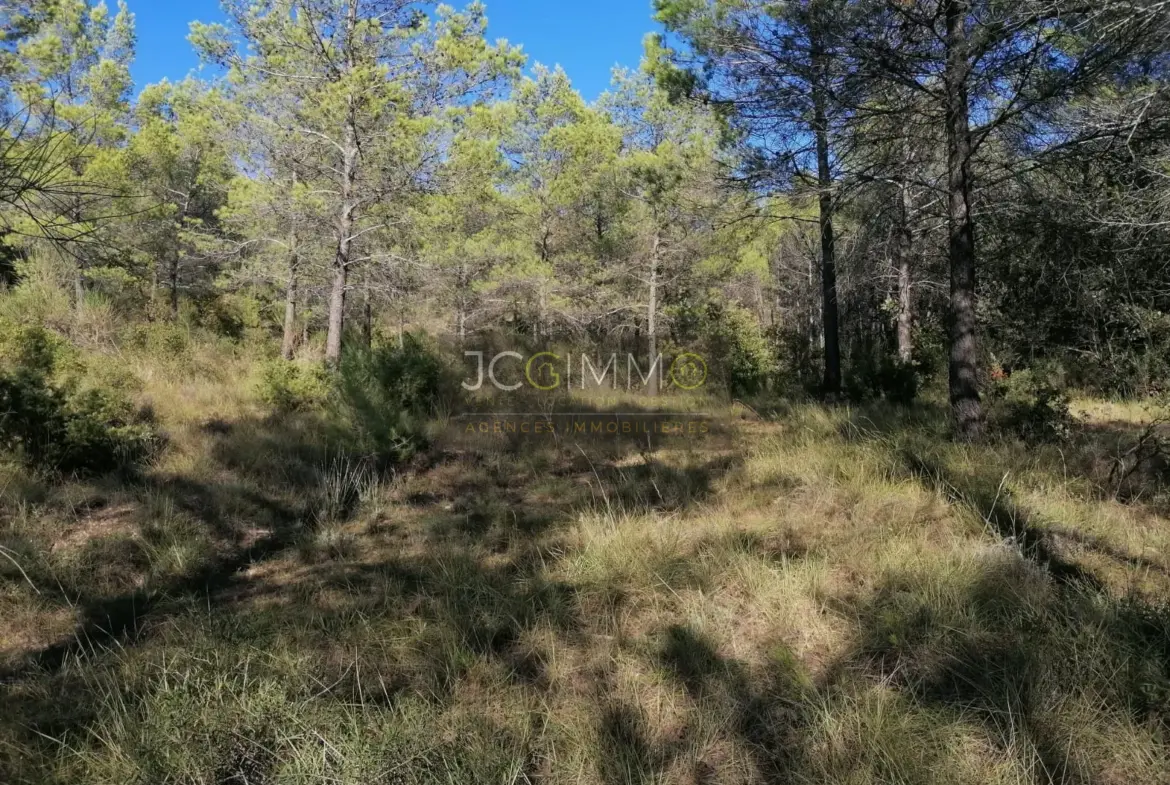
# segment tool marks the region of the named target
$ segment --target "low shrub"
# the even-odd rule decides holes
[[[992,390],[991,419],[997,429],[1028,442],[1049,442],[1065,440],[1070,436],[1075,420],[1070,411],[1070,398],[1055,377],[1038,370],[1023,370],[996,381]]]
[[[343,356],[336,382],[337,402],[342,416],[352,429],[359,450],[382,461],[406,459],[426,443],[425,420],[438,413],[451,398],[455,389],[450,375],[436,353],[415,336],[406,334],[401,346],[349,347]]]
[[[116,391],[99,389],[77,390],[69,386],[53,386],[44,375],[26,368],[10,375],[0,375],[0,448],[17,456],[28,466],[43,471],[82,475],[128,470],[142,463],[154,453],[160,440],[151,423],[136,414],[130,402]]]
[[[328,374],[323,367],[278,359],[261,366],[258,386],[258,395],[263,402],[278,412],[287,413],[318,408],[326,403],[330,394],[330,382]]]
[[[807,331],[787,325],[775,325],[765,332],[777,364],[775,376],[779,391],[789,394],[797,394],[814,393],[822,383],[822,359],[819,346],[809,338]]]
[[[143,352],[156,359],[166,363],[181,361],[189,356],[191,347],[191,337],[187,328],[180,323],[168,321],[156,321],[131,325],[123,337],[123,343],[130,348]]]
[[[690,352],[700,344],[713,381],[720,382],[731,396],[751,396],[766,391],[777,370],[776,353],[774,345],[755,317],[746,309],[719,301],[712,301],[703,306],[672,310],[671,316],[675,324],[674,337],[683,344],[675,353]]]
[[[150,458],[161,439],[145,414],[137,411],[131,400],[134,384],[106,362],[85,363],[75,348],[57,334],[43,327],[0,320],[0,355],[4,370],[0,372],[0,448],[18,457],[23,463],[37,470],[73,474],[92,474],[126,470]]]
[[[898,405],[908,405],[918,397],[922,374],[919,366],[913,362],[903,362],[894,358],[884,357],[876,360],[869,358],[850,369],[845,381],[845,392],[850,399],[858,402],[881,398]]]

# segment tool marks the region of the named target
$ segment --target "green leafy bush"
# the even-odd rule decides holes
[[[1021,370],[997,382],[992,391],[991,419],[1000,430],[1028,442],[1047,442],[1064,440],[1070,436],[1075,420],[1070,411],[1070,399],[1057,380],[1050,374],[1034,370]]]
[[[150,422],[137,416],[128,400],[115,391],[97,389],[81,390],[51,385],[45,376],[34,369],[25,368],[12,375],[0,375],[0,448],[17,456],[26,464],[39,470],[76,474],[94,474],[126,470],[146,460],[156,449],[160,440]]]
[[[867,356],[864,361],[854,365],[846,376],[845,385],[845,393],[851,400],[860,401],[883,398],[895,404],[908,405],[917,398],[921,383],[921,370],[915,362],[908,363],[887,356],[876,359]]]
[[[795,328],[790,325],[779,324],[770,328],[766,333],[774,355],[777,359],[777,370],[776,377],[779,387],[785,392],[791,394],[811,393],[818,389],[822,382],[822,359],[819,347],[809,337],[805,330]]]
[[[122,340],[130,348],[144,352],[152,357],[165,362],[181,361],[189,356],[191,347],[191,337],[186,327],[179,323],[166,321],[138,323],[131,326]]]
[[[283,413],[319,408],[327,402],[330,394],[330,382],[327,372],[321,367],[278,359],[265,364],[260,370],[258,393],[261,400],[274,409]]]
[[[147,417],[131,403],[132,382],[105,361],[91,363],[95,368],[89,369],[76,349],[57,334],[40,326],[0,321],[0,449],[17,456],[24,463],[39,470],[75,474],[91,474],[126,470],[150,458],[161,440]]]
[[[746,309],[720,303],[711,303],[707,308],[704,321],[708,358],[708,362],[732,395],[754,395],[764,391],[777,369],[776,352],[757,319]]]
[[[440,358],[418,338],[407,334],[401,346],[350,347],[343,356],[337,383],[338,405],[356,437],[358,449],[381,460],[403,460],[426,444],[425,421],[440,410],[450,399],[454,386]]]

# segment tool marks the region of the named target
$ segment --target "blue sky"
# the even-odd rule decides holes
[[[490,39],[505,38],[515,44],[522,44],[531,65],[536,62],[563,66],[577,88],[587,100],[594,100],[608,85],[612,68],[617,64],[636,67],[641,57],[643,35],[657,28],[651,17],[651,0],[487,0]],[[133,75],[138,89],[166,77],[173,81],[181,79],[198,66],[198,60],[187,41],[188,24],[191,20],[214,21],[221,18],[217,0],[127,0],[137,22],[138,50]],[[465,3],[457,1],[448,3],[460,7]]]

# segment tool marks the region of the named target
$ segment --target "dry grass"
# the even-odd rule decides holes
[[[431,452],[397,474],[381,474],[331,448],[328,431],[310,415],[271,419],[252,400],[247,358],[198,358],[210,349],[193,346],[190,370],[129,358],[172,442],[138,485],[45,485],[9,466],[0,471],[0,581],[4,713],[0,717],[0,779],[7,782],[358,783],[1093,783],[1170,782],[1170,521],[1161,491],[1121,502],[1110,495],[1101,446],[1138,432],[1143,412],[1086,402],[1090,420],[1067,446],[1033,447],[1004,442],[965,448],[942,440],[943,416],[926,405],[912,413],[796,405],[771,413],[725,408],[711,436],[657,442],[475,441],[450,424]]]

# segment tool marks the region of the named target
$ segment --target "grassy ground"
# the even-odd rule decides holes
[[[128,358],[170,439],[163,456],[136,482],[45,483],[7,464],[0,471],[0,782],[136,783],[1170,783],[1170,505],[1163,466],[1153,459],[1123,478],[1113,468],[1142,433],[1146,410],[1085,401],[1073,439],[1051,448],[1001,442],[971,447],[948,443],[940,408],[720,407],[709,435],[659,440],[472,438],[448,421],[432,449],[398,473],[379,474],[331,449],[327,429],[310,414],[271,417],[253,400],[245,361],[214,358],[163,369]]]

